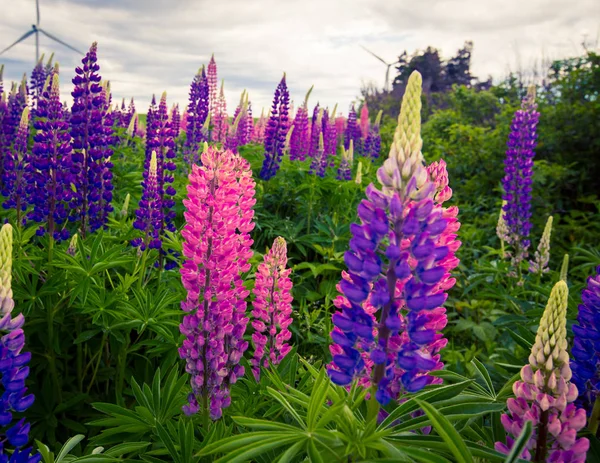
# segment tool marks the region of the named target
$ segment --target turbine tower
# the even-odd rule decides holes
[[[29,37],[35,33],[36,49],[36,54],[35,63],[39,62],[39,35],[40,33],[44,35],[50,39],[80,54],[84,54],[72,46],[61,40],[55,36],[49,33],[40,27],[40,15],[39,0],[36,0],[36,24],[31,25],[31,30],[28,31],[12,44],[1,51],[0,50],[0,55],[1,55]]]

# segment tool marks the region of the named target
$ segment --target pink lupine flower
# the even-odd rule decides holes
[[[291,349],[290,345],[285,343],[291,338],[291,333],[288,328],[292,321],[292,297],[291,293],[292,283],[289,277],[292,269],[286,269],[287,257],[286,241],[279,237],[274,240],[273,246],[264,257],[264,261],[258,266],[255,287],[253,291],[255,295],[252,326],[255,330],[252,339],[255,348],[254,357],[250,362],[253,367],[253,374],[258,382],[260,378],[260,367],[269,367],[269,361],[274,365],[279,364]]]
[[[361,108],[359,125],[362,137],[365,140],[369,133],[369,113],[366,101]]]
[[[218,419],[222,414],[222,409],[230,405],[229,389],[244,373],[244,368],[238,364],[249,344],[243,338],[248,321],[246,314],[246,301],[249,291],[245,289],[241,275],[250,269],[249,259],[252,255],[250,233],[254,227],[253,216],[255,185],[249,163],[230,151],[217,150],[206,146],[201,156],[202,166],[193,165],[189,176],[188,199],[184,200],[186,225],[181,233],[184,239],[183,252],[186,259],[181,270],[182,281],[187,293],[187,298],[181,305],[186,314],[179,329],[186,337],[179,351],[180,357],[186,360],[186,370],[191,376],[192,393],[188,396],[189,404],[183,408],[187,414],[197,413],[201,408],[213,419]]]
[[[211,140],[217,142],[225,142],[228,134],[228,125],[227,107],[224,92],[224,82],[222,81],[219,94],[215,104],[214,113],[212,117],[213,125]]]
[[[209,92],[209,108],[212,119],[215,115],[215,111],[217,104],[218,81],[217,72],[217,66],[214,57],[213,53],[207,68],[207,73]]]

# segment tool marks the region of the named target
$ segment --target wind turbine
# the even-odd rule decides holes
[[[39,27],[40,21],[40,15],[39,0],[36,0],[36,24],[32,25],[30,30],[28,31],[12,44],[6,48],[0,51],[0,55],[1,55],[13,47],[26,39],[35,33],[36,49],[36,64],[39,60],[39,34],[41,33],[52,40],[80,54],[84,54],[75,48]]]
[[[361,45],[362,48],[367,52],[387,66],[386,74],[385,75],[385,84],[384,89],[385,91],[389,91],[389,74],[391,66],[397,63],[399,61],[395,61],[391,63],[388,63],[383,59],[365,47]]]

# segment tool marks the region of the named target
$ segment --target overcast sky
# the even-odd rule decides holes
[[[97,40],[102,77],[111,81],[114,99],[135,97],[139,112],[145,112],[152,95],[167,91],[169,103],[186,104],[189,84],[198,68],[215,54],[220,79],[224,79],[229,111],[231,115],[243,88],[248,90],[255,115],[271,104],[273,92],[284,71],[296,107],[311,84],[315,85],[310,102],[332,107],[336,103],[346,113],[351,102],[359,98],[361,83],[371,81],[383,87],[385,66],[361,49],[361,44],[392,63],[404,49],[410,53],[430,45],[440,49],[443,57],[452,56],[465,40],[474,40],[472,67],[475,76],[500,78],[510,69],[530,67],[535,60],[559,58],[579,54],[584,34],[589,42],[596,43],[600,27],[600,0],[214,0],[39,0],[41,12],[41,27],[84,52]],[[28,30],[35,21],[35,0],[0,0],[0,49],[5,48]],[[35,57],[34,36],[0,56],[0,64],[5,64],[4,81],[18,80],[25,71],[29,74]],[[74,67],[82,57],[42,36],[39,48],[47,54],[54,51],[61,67],[62,99],[69,100]]]

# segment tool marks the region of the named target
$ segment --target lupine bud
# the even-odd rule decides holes
[[[255,350],[253,357],[250,362],[253,367],[253,373],[257,382],[260,378],[260,367],[269,367],[269,361],[274,365],[279,364],[291,349],[290,345],[286,343],[291,337],[291,333],[288,328],[292,321],[292,308],[291,303],[293,299],[291,294],[292,284],[290,277],[291,269],[286,269],[287,259],[287,251],[285,239],[277,236],[272,247],[264,257],[263,262],[258,266],[255,285],[253,292],[255,296],[252,314],[253,318],[252,325],[255,330],[252,339]]]
[[[574,338],[571,366],[573,373],[573,381],[577,386],[579,393],[579,402],[590,414],[594,404],[600,396],[600,265],[596,270],[596,275],[588,277],[587,287],[582,294],[582,303],[578,308],[577,323],[573,326]]]
[[[351,168],[352,170],[353,150],[353,142],[351,139],[350,145],[348,150],[342,147],[342,155],[340,164],[338,169],[337,176],[337,180],[348,180],[348,181],[352,179],[352,175]],[[362,170],[362,163],[359,162],[360,167]],[[357,183],[361,183],[358,180]]]
[[[553,217],[549,215],[539,244],[534,256],[534,260],[529,260],[529,271],[532,273],[537,273],[541,274],[546,273],[549,271],[548,265],[550,256],[550,241]]]
[[[569,255],[565,254],[563,258],[563,261],[561,266],[560,275],[560,279],[566,282],[567,282],[568,271],[569,265]]]
[[[130,195],[131,194],[127,193],[121,211],[121,215],[122,217],[126,217],[128,214],[128,210],[130,199]]]
[[[186,313],[179,330],[186,337],[178,353],[186,362],[186,372],[191,375],[192,393],[188,396],[189,404],[184,407],[185,414],[193,414],[199,412],[201,404],[208,403],[208,410],[203,410],[213,419],[218,419],[222,413],[222,409],[230,405],[229,389],[245,372],[239,362],[249,344],[243,339],[247,324],[245,300],[249,293],[244,287],[241,274],[251,269],[248,260],[252,255],[250,233],[254,227],[253,212],[255,186],[249,162],[229,151],[218,151],[208,147],[202,154],[202,166],[193,165],[188,188],[188,199],[184,200],[186,225],[181,233],[184,239],[183,252],[186,259],[180,271],[187,296],[181,307]]]
[[[357,171],[355,179],[355,183],[357,184],[361,184],[362,182],[362,161],[359,161],[357,167]]]
[[[269,124],[266,131],[264,144],[265,150],[265,157],[260,174],[261,179],[268,180],[275,176],[280,166],[284,151],[286,137],[289,127],[289,119],[288,115],[289,107],[289,92],[287,88],[285,72],[283,77],[276,89],[273,102]]]
[[[521,109],[516,112],[512,122],[505,162],[505,176],[503,180],[504,194],[503,198],[508,203],[503,207],[505,221],[509,231],[508,236],[508,243],[513,247],[512,258],[513,267],[518,267],[521,261],[527,257],[528,249],[530,244],[529,237],[531,226],[531,189],[533,170],[533,161],[537,139],[536,129],[540,114],[536,111],[535,96],[535,88],[531,87],[526,98],[523,100]]]
[[[74,256],[76,252],[77,247],[78,235],[76,234],[75,233],[72,237],[67,250],[67,254]]]
[[[14,307],[11,285],[12,259],[12,226],[6,223],[0,230],[0,378],[4,389],[0,402],[0,437],[2,441],[0,448],[0,461],[10,462],[37,463],[42,459],[40,454],[31,455],[31,447],[22,449],[28,442],[28,436],[30,425],[23,418],[11,426],[14,413],[22,413],[33,404],[34,398],[33,394],[26,395],[25,381],[29,372],[27,365],[31,357],[30,353],[22,352],[25,342],[25,338],[22,328],[25,319],[21,313],[12,319],[11,313]],[[6,451],[8,444],[16,447],[9,460],[9,455]]]
[[[584,463],[589,444],[586,438],[576,439],[576,433],[585,426],[585,411],[572,403],[577,397],[577,387],[570,380],[572,376],[567,349],[566,328],[566,321],[568,290],[566,283],[560,280],[553,288],[546,308],[542,316],[528,364],[521,371],[521,380],[512,385],[516,398],[510,398],[507,402],[509,413],[502,416],[502,423],[509,436],[506,445],[497,441],[496,450],[508,454],[515,440],[519,435],[526,421],[532,421],[534,431],[522,455],[524,459],[540,462],[550,461],[557,462]]]

